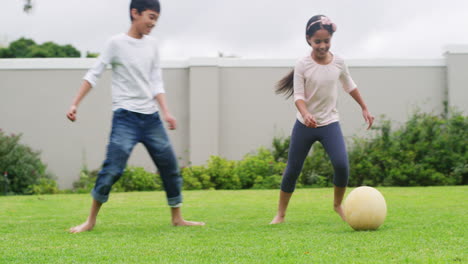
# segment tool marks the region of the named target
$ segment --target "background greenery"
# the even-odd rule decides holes
[[[2,188],[0,191],[3,194],[33,194],[58,193],[58,187],[53,175],[47,172],[47,167],[40,159],[40,152],[32,150],[29,146],[19,143],[22,134],[11,134],[9,135],[0,129],[0,185]]]
[[[384,118],[374,126],[371,136],[365,138],[355,137],[348,144],[350,167],[350,177],[349,186],[421,186],[466,185],[468,181],[468,117],[456,112],[450,113],[449,117],[425,113],[416,112],[404,123],[399,126]],[[182,167],[181,172],[184,179],[184,190],[241,189],[278,189],[281,181],[281,176],[286,166],[290,138],[275,138],[270,149],[262,147],[251,153],[246,154],[242,160],[234,161],[212,155],[205,165]],[[0,176],[0,186],[9,193],[24,194],[39,194],[60,192],[52,176],[46,172],[46,165],[39,160],[39,153],[20,143],[20,135],[8,135],[0,130],[0,172],[8,172],[8,179]],[[296,187],[332,187],[333,170],[328,157],[320,143],[316,143],[307,157]],[[145,171],[143,168],[128,166],[122,177],[113,187],[114,192],[163,190],[159,174]],[[73,190],[62,190],[62,192],[88,193],[94,185],[99,168],[91,171],[85,165],[79,173],[79,178],[73,185]]]
[[[446,187],[384,187],[378,188],[385,197],[388,208],[387,219],[377,231],[355,232],[332,210],[333,188],[297,189],[291,201],[286,223],[279,225],[268,225],[276,211],[278,190],[241,190],[185,191],[183,213],[188,220],[206,221],[207,225],[203,227],[172,227],[164,192],[142,192],[112,193],[109,202],[103,206],[95,229],[91,232],[76,234],[68,234],[67,229],[84,221],[89,212],[90,194],[67,194],[32,196],[12,196],[0,197],[0,263],[322,263],[468,263],[467,238],[467,186]]]
[[[8,47],[0,47],[0,58],[55,58],[76,57],[80,57],[81,55],[80,51],[71,45],[60,45],[53,42],[46,42],[42,44],[38,44],[31,39],[25,38],[21,38],[10,43]],[[85,57],[96,57],[100,54],[95,53],[87,52]]]
[[[349,186],[359,186],[363,185],[378,186],[427,186],[450,185],[464,185],[468,183],[468,117],[456,112],[452,113],[449,118],[425,113],[415,112],[407,122],[398,128],[388,120],[384,119],[374,127],[372,136],[365,138],[354,137],[348,145],[350,165],[350,179]],[[213,155],[204,166],[190,166],[181,169],[184,180],[184,188],[189,190],[206,189],[274,189],[279,188],[282,173],[286,166],[290,138],[275,138],[270,149],[260,148],[255,152],[246,154],[241,161],[232,161]],[[332,187],[333,169],[325,151],[321,144],[317,142],[305,160],[303,169],[298,181],[298,187]],[[156,183],[149,190],[160,190],[161,186],[158,175],[148,173],[144,175],[143,171],[130,167],[122,178],[131,177],[132,171],[140,176],[132,176],[139,179],[147,177]],[[88,191],[93,186],[97,170],[92,173],[86,172],[81,180],[80,187]],[[126,188],[127,191],[138,190],[137,188]],[[115,191],[122,190],[121,186],[117,185]]]

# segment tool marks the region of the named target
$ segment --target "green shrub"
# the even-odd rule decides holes
[[[282,178],[282,177],[283,176],[275,174],[277,175],[272,175],[267,177],[257,176],[257,177],[254,182],[252,189],[279,189],[281,184]]]
[[[0,128],[0,172],[2,175],[0,179],[2,187],[7,187],[9,193],[20,194],[32,194],[37,192],[44,193],[47,191],[56,192],[57,186],[53,179],[54,177],[47,171],[47,167],[40,159],[40,152],[32,150],[29,146],[20,143],[21,134],[17,135],[6,135]],[[7,180],[2,176],[6,174],[7,176]]]
[[[316,142],[313,146],[310,154],[306,158],[304,162],[303,168],[297,182],[304,186],[311,186],[324,187],[331,186],[331,180],[333,177],[333,168],[331,164],[330,160],[323,147],[320,142]]]
[[[184,189],[189,190],[212,189],[214,189],[215,185],[211,180],[211,178],[207,171],[205,167],[201,166],[190,166],[192,167],[188,167],[182,168],[181,174],[182,174],[184,185]]]
[[[87,51],[86,54],[86,58],[95,58],[99,57],[99,53],[91,52]]]
[[[69,57],[80,57],[81,53],[74,47],[70,45],[59,45],[53,42],[46,42],[42,44],[36,44],[32,39],[21,38],[17,40],[10,43],[9,47],[3,48],[0,49],[0,58],[30,58]]]
[[[290,141],[290,137],[282,138],[278,137],[274,137],[273,139],[271,152],[276,162],[281,162],[286,163],[288,158],[289,149]]]
[[[242,187],[241,181],[239,177],[235,172],[236,162],[227,160],[223,158],[216,156],[211,156],[207,163],[206,168],[206,173],[210,178],[216,189],[241,189]]]
[[[461,164],[457,165],[451,173],[451,177],[453,177],[457,182],[461,182],[462,185],[464,185],[468,184],[468,163],[464,163],[466,164]]]
[[[73,191],[79,193],[87,193],[91,192],[92,188],[93,188],[97,178],[97,174],[99,173],[99,169],[93,170],[94,171],[89,171],[87,167],[83,166],[80,172],[80,175],[78,180],[73,183]]]
[[[368,138],[354,137],[348,148],[350,167],[350,186],[370,185],[375,186],[417,186],[468,184],[468,154],[466,150],[468,143],[468,118],[458,113],[452,113],[449,118],[416,112],[404,125],[393,131],[391,121],[384,119],[373,127],[374,135]],[[254,189],[278,188],[286,165],[290,138],[274,138],[271,150],[260,148],[254,153],[247,154],[241,161],[230,161],[217,156],[211,156],[206,165],[182,168],[181,173],[184,180],[184,189]],[[320,142],[314,144],[311,153],[306,158],[296,188],[305,186],[324,187],[332,186],[333,168],[329,158]],[[160,178],[155,174],[147,172],[142,168],[130,167],[125,170],[123,178],[114,185],[113,191],[121,191],[162,190]],[[74,185],[76,190],[89,192],[94,185],[97,173],[82,170],[80,178]]]
[[[124,171],[120,179],[113,185],[112,190],[114,192],[144,191],[162,190],[162,185],[160,177],[158,174],[147,172],[144,168],[140,167],[128,166]],[[73,183],[73,191],[77,193],[89,193],[94,188],[98,173],[99,173],[100,169],[89,171],[85,165],[80,172],[80,176],[78,180]]]
[[[240,178],[241,184],[242,189],[248,189],[253,187],[257,180],[258,185],[258,181],[257,177],[261,176],[263,180],[274,175],[282,175],[284,169],[286,164],[282,162],[275,162],[273,154],[268,150],[264,148],[259,148],[256,154],[248,154],[240,161],[238,163],[234,173]]]
[[[115,191],[122,191],[126,192],[133,191],[147,191],[162,190],[162,182],[160,177],[158,174],[147,172],[144,168],[140,167],[129,166],[125,170],[123,174],[119,180],[114,184],[113,189]]]
[[[355,138],[350,153],[351,175],[350,182],[351,186],[366,185],[411,186],[446,185],[462,184],[466,181],[467,173],[466,169],[468,157],[466,149],[468,144],[468,118],[458,113],[453,113],[447,118],[431,114],[416,112],[404,125],[394,131],[391,130],[392,126],[390,121],[384,120],[374,128],[378,133],[371,139],[361,139]]]
[[[53,180],[48,178],[40,178],[37,183],[32,185],[28,186],[28,193],[33,194],[39,195],[40,194],[55,194],[59,193],[58,185],[57,185],[56,181]]]

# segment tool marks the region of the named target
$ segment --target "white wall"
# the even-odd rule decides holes
[[[295,120],[295,109],[292,101],[274,94],[274,84],[291,69],[295,60],[254,60],[219,58],[201,58],[182,61],[163,61],[162,65],[169,106],[178,121],[178,130],[168,132],[182,167],[190,161],[194,164],[203,164],[210,155],[220,155],[229,159],[237,159],[263,145],[269,147],[274,136],[288,136]],[[80,168],[85,164],[91,169],[97,169],[104,159],[111,118],[110,71],[105,73],[98,84],[83,102],[78,111],[78,121],[74,123],[68,121],[65,115],[86,71],[93,64],[93,59],[51,59],[7,60],[0,60],[0,128],[9,133],[23,133],[22,142],[42,152],[42,158],[57,177],[61,188],[69,188],[78,177]],[[396,122],[404,122],[416,106],[425,111],[442,112],[444,100],[451,97],[447,92],[448,81],[446,60],[412,60],[406,61],[384,60],[357,60],[348,62],[351,73],[372,113],[377,116],[383,114]],[[345,136],[366,134],[359,107],[347,94],[341,91],[338,106]],[[144,167],[149,170],[154,170],[154,166],[141,144],[134,151],[129,164]],[[460,76],[467,59],[463,57],[448,57],[453,76]],[[464,105],[467,93],[466,89],[457,89],[457,95],[451,101]]]

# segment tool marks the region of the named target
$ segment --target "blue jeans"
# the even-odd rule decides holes
[[[297,179],[301,172],[305,160],[313,144],[317,141],[321,142],[331,161],[334,171],[333,182],[335,186],[342,187],[346,187],[348,182],[349,174],[349,168],[348,157],[344,140],[339,123],[338,121],[322,127],[310,128],[301,123],[300,121],[296,120],[291,137],[287,166],[283,175],[281,187],[282,191],[290,193],[294,192]]]
[[[145,146],[148,151],[160,174],[166,194],[169,206],[174,207],[179,207],[182,202],[181,188],[182,186],[182,178],[180,174],[176,158],[168,137],[158,113],[150,114],[142,114],[122,109],[118,109],[113,112],[112,127],[109,143],[107,147],[107,154],[101,170],[98,175],[94,189],[92,191],[92,195],[94,199],[102,203],[107,202],[112,185],[122,176],[130,154],[135,145],[140,142]]]

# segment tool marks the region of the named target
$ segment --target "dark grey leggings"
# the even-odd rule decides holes
[[[330,159],[334,169],[334,175],[333,182],[335,186],[342,187],[346,187],[348,182],[349,172],[348,155],[347,157],[346,147],[339,123],[338,121],[325,126],[316,128],[310,128],[301,123],[300,121],[296,120],[291,137],[287,166],[282,178],[281,190],[285,192],[291,193],[294,191],[297,179],[300,174],[306,157],[313,143],[317,141],[321,142]]]

